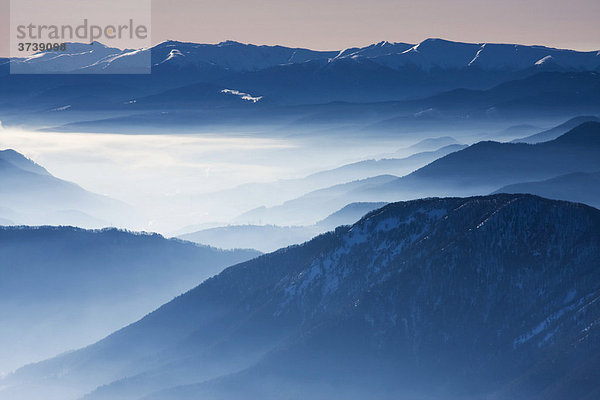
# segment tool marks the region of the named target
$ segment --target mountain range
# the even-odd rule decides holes
[[[251,128],[262,131],[263,135],[275,135],[283,129],[287,133],[307,135],[306,130],[327,131],[330,135],[373,134],[417,136],[420,132],[439,132],[442,128],[448,133],[478,129],[489,130],[505,124],[505,129],[518,123],[537,121],[553,125],[559,121],[583,114],[594,115],[600,113],[600,100],[598,93],[600,74],[595,71],[550,71],[536,73],[475,89],[467,89],[457,82],[445,89],[439,88],[432,90],[430,95],[409,100],[370,101],[368,93],[357,87],[355,99],[344,99],[344,90],[339,88],[332,89],[336,97],[325,99],[319,98],[323,84],[315,82],[314,93],[307,93],[307,98],[294,105],[279,104],[276,98],[253,88],[240,89],[240,85],[223,83],[197,83],[141,97],[119,95],[117,100],[111,101],[104,95],[58,99],[50,95],[52,102],[46,103],[47,94],[43,94],[44,110],[33,117],[47,122],[45,130],[75,132],[159,133],[176,131],[189,133],[214,132],[229,133]],[[285,98],[311,90],[309,81],[281,94]],[[8,126],[23,120],[19,113],[5,115]],[[391,88],[396,80],[381,77],[383,86]],[[393,88],[397,100],[404,88]],[[38,99],[32,99],[29,104],[39,104]],[[357,75],[356,82],[363,82],[363,78]],[[289,82],[296,82],[296,78],[289,76]],[[269,75],[266,82],[273,82]],[[314,78],[309,74],[307,80]],[[102,104],[101,110],[96,103]]]
[[[4,95],[0,103],[0,118],[8,125],[24,125],[64,130],[120,130],[147,129],[164,130],[167,125],[181,128],[218,126],[224,123],[269,126],[320,120],[319,114],[327,120],[344,118],[387,130],[414,122],[414,114],[420,120],[442,115],[459,121],[467,114],[482,120],[506,117],[550,117],[559,112],[561,118],[584,113],[597,114],[599,107],[596,91],[600,58],[599,53],[507,44],[469,44],[436,39],[428,39],[418,44],[383,42],[365,47],[331,51],[316,51],[278,46],[256,46],[229,41],[213,45],[168,41],[140,51],[113,49],[96,42],[90,45],[71,43],[66,54],[44,53],[32,58],[12,60],[20,69],[34,73],[44,69],[56,73],[10,75],[8,63],[0,64],[0,89]],[[147,58],[152,67],[152,75],[126,75],[128,63],[140,57]]]
[[[596,172],[600,166],[600,122],[585,122],[554,140],[533,145],[515,143],[480,142],[460,151],[441,158],[403,178],[389,184],[380,189],[413,194],[420,197],[438,193],[463,195],[485,193],[501,186],[522,181],[547,179],[573,172]]]
[[[301,178],[291,179],[282,179],[274,182],[256,183],[248,183],[224,190],[203,195],[198,201],[208,202],[244,212],[259,208],[276,205],[314,191],[337,185],[384,174],[403,176],[443,156],[466,147],[457,143],[444,146],[448,139],[440,142],[435,141],[422,143],[416,143],[417,147],[402,148],[391,154],[369,157],[365,160],[341,165],[337,168],[321,170]],[[259,218],[248,218],[240,217],[230,222],[236,225],[256,224],[263,225]],[[282,225],[285,226],[298,224],[291,220]],[[326,218],[329,213],[322,215],[319,219]],[[338,210],[331,208],[330,214]],[[444,147],[438,148],[439,143]],[[275,224],[281,225],[282,221]],[[318,219],[310,223],[316,223]]]
[[[479,142],[459,151],[452,152],[405,176],[382,175],[324,188],[271,207],[261,207],[243,214],[239,219],[243,221],[255,221],[265,224],[281,224],[287,220],[300,225],[313,223],[347,204],[354,202],[388,202],[435,196],[462,196],[481,195],[491,193],[507,185],[551,179],[563,175],[575,173],[593,173],[600,170],[600,123],[591,121],[581,124],[554,140],[533,145],[522,143],[502,143],[490,141]],[[580,201],[582,197],[574,194],[569,200]],[[586,188],[581,187],[579,193],[585,192]]]
[[[300,246],[292,247],[231,267],[140,320],[93,345],[23,369],[3,379],[0,398],[15,400],[31,398],[42,392],[46,399],[68,400],[82,397],[92,400],[281,399],[389,399],[472,400],[486,398],[498,400],[581,400],[594,398],[600,389],[599,304],[600,211],[591,207],[525,195],[502,194],[488,197],[429,199],[392,204],[370,213],[352,226],[342,227]]]
[[[132,56],[139,57],[149,53],[154,72],[193,69],[200,70],[214,68],[235,71],[255,71],[278,66],[322,60],[330,61],[366,59],[394,69],[412,65],[427,69],[436,68],[474,68],[496,70],[521,69],[550,64],[569,69],[591,70],[600,67],[600,57],[597,52],[582,52],[537,46],[481,43],[462,43],[432,38],[417,44],[382,42],[364,47],[330,51],[315,51],[307,49],[278,46],[260,46],[232,41],[227,41],[214,45],[167,41],[141,51],[111,48],[97,42],[90,44],[68,43],[66,51],[59,53],[41,53],[36,57],[13,59],[16,64],[28,66],[31,73],[39,72],[43,66],[53,71],[67,73],[86,73],[104,70],[108,73],[115,73],[110,69],[125,70],[124,65]]]

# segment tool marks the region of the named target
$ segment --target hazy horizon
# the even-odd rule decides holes
[[[595,17],[600,11],[600,4],[592,0],[579,0],[566,4],[536,0],[525,4],[514,0],[495,4],[484,3],[469,0],[451,4],[434,0],[412,3],[383,0],[367,6],[359,1],[291,4],[266,1],[250,1],[232,0],[227,8],[221,3],[199,3],[188,0],[180,0],[176,3],[153,0],[152,5],[152,43],[156,44],[167,40],[175,40],[202,43],[218,43],[229,40],[260,45],[279,45],[324,50],[340,50],[351,47],[359,47],[383,41],[413,43],[418,43],[428,38],[440,38],[453,41],[476,43],[503,43],[544,46],[585,51],[595,51],[600,49]],[[0,0],[0,15],[4,17],[0,30],[0,56],[7,56],[9,51],[9,0]]]

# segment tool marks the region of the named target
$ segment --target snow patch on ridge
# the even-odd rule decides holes
[[[181,51],[177,49],[172,49],[169,54],[159,65],[169,61],[175,58],[180,57],[185,57],[183,53],[181,53]]]
[[[479,57],[481,53],[484,49],[486,45],[485,42],[477,52],[475,56],[468,64],[468,66],[471,66]]]
[[[535,65],[542,65],[553,60],[553,57],[549,55],[548,55],[539,60],[535,62]]]
[[[237,90],[228,89],[224,89],[220,91],[222,92],[221,93],[229,94],[238,96],[243,100],[249,101],[255,103],[256,103],[262,99],[263,99],[263,96],[258,96],[256,97],[251,95],[247,93],[241,92]]]

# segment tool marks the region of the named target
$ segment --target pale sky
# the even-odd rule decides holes
[[[360,46],[384,40],[390,41],[416,43],[430,37],[438,37],[452,40],[472,42],[493,42],[548,45],[553,47],[592,50],[600,50],[600,0],[507,0],[497,1],[475,0],[369,0],[227,0],[209,1],[187,0],[152,0],[153,14],[152,39],[154,43],[170,39],[203,43],[215,43],[226,40],[258,44],[278,44],[326,50],[336,50],[354,46]],[[9,16],[8,8],[9,0],[0,0],[1,31],[0,54],[6,56],[8,52]],[[118,10],[107,10],[108,14]]]

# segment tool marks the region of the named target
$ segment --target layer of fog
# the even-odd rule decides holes
[[[237,217],[259,206],[274,206],[312,191],[315,187],[304,187],[300,184],[294,185],[292,191],[247,187],[240,190],[228,190],[244,184],[303,178],[312,173],[338,167],[345,164],[367,159],[389,157],[406,157],[418,151],[397,152],[424,139],[449,135],[440,127],[439,131],[418,132],[414,134],[388,135],[375,138],[369,135],[303,135],[299,133],[278,136],[239,132],[229,135],[223,133],[142,135],[39,132],[0,127],[0,149],[13,148],[43,166],[56,177],[77,183],[87,190],[112,197],[134,206],[142,217],[135,225],[112,223],[117,226],[137,230],[153,231],[169,235],[193,231],[190,227],[197,228],[225,225],[232,222],[240,223]],[[507,122],[506,126],[498,126],[487,132],[452,131],[452,136],[462,143],[470,143],[500,132],[512,125]]]
[[[141,226],[128,226],[128,228],[148,230],[169,233],[188,225],[227,221],[249,210],[242,205],[237,210],[219,206],[218,202],[207,203],[203,200],[206,194],[252,182],[268,182],[281,179],[300,178],[314,172],[339,166],[410,145],[416,141],[391,139],[378,141],[356,140],[314,142],[293,138],[282,139],[262,138],[238,135],[230,137],[211,135],[122,135],[110,134],[46,133],[3,128],[0,132],[0,147],[14,149],[40,164],[56,177],[77,183],[87,190],[109,196],[135,206],[146,219]],[[272,205],[273,199],[265,198],[264,205]]]

